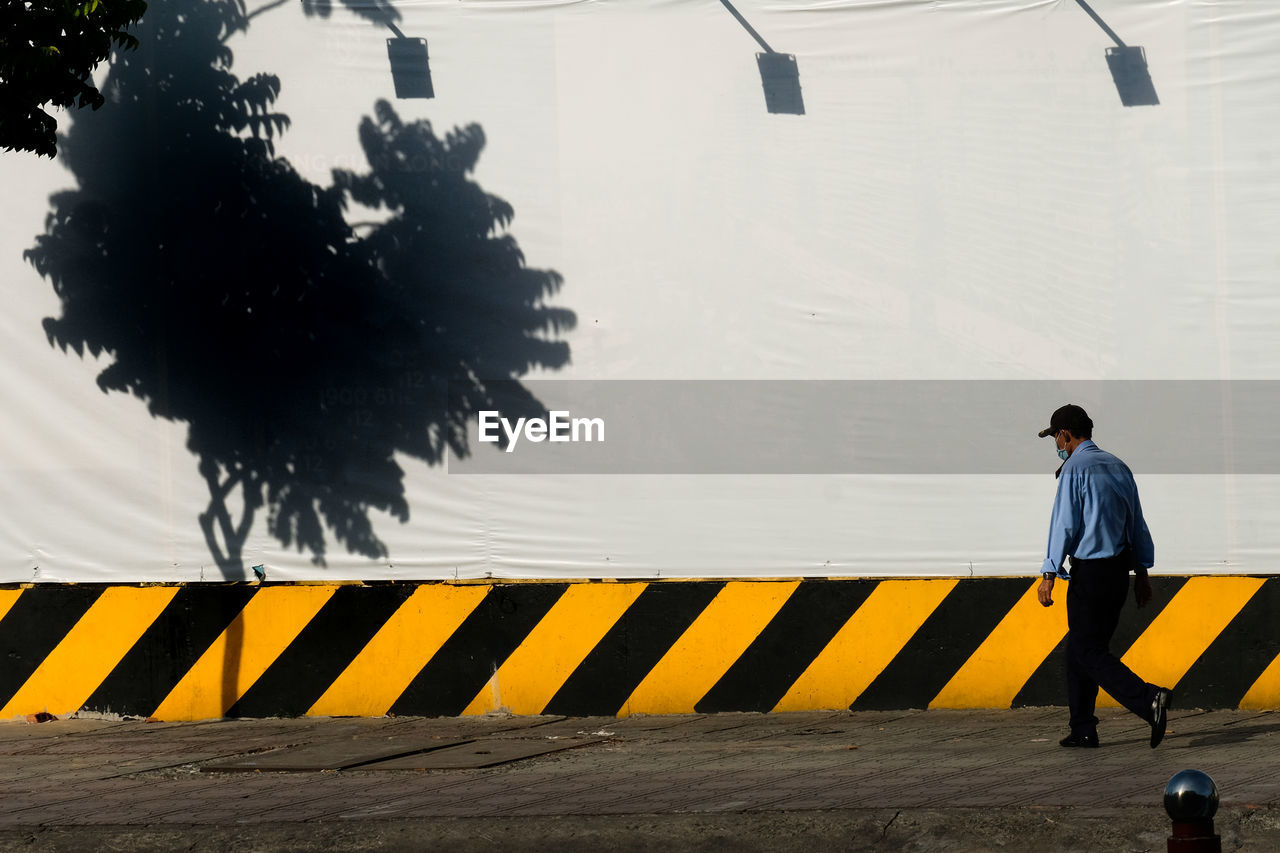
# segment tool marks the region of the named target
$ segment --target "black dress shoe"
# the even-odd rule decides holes
[[[1060,746],[1064,747],[1081,748],[1099,748],[1099,742],[1097,734],[1081,734],[1073,733],[1060,740]]]
[[[1167,723],[1167,712],[1171,705],[1172,696],[1171,691],[1159,687],[1152,702],[1152,713],[1150,747],[1155,749],[1162,740],[1165,734]]]

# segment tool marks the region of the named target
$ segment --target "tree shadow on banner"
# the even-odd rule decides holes
[[[389,557],[368,516],[373,508],[406,522],[410,515],[398,453],[440,465],[447,451],[468,455],[467,415],[479,408],[501,408],[515,416],[545,416],[545,409],[518,380],[532,368],[562,368],[571,356],[559,333],[575,326],[575,313],[546,303],[563,283],[556,272],[529,268],[508,228],[515,211],[471,178],[486,140],[477,124],[437,136],[426,121],[403,122],[384,100],[358,126],[369,170],[335,173],[332,186],[313,185],[274,152],[273,140],[290,126],[288,117],[271,110],[281,84],[273,75],[236,78],[225,39],[248,25],[242,4],[232,0],[153,0],[139,34],[143,48],[116,56],[106,87],[108,109],[76,116],[62,155],[79,187],[53,195],[45,230],[26,255],[61,299],[61,316],[44,321],[51,344],[109,361],[96,380],[102,390],[127,392],[145,401],[152,416],[183,422],[210,498],[197,523],[225,579],[246,579],[245,546],[260,514],[274,538],[325,563],[327,537],[372,560]],[[376,221],[354,229],[345,218],[353,202],[378,211]]]

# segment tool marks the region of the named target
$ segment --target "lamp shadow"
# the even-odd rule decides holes
[[[1151,105],[1158,105],[1159,101],[1147,65],[1145,52],[1141,46],[1128,46],[1085,0],[1075,0],[1078,4],[1117,45],[1106,50],[1106,58],[1108,66],[1122,103],[1125,107]]]
[[[429,99],[435,96],[429,64],[426,38],[408,37],[396,26],[401,17],[394,5],[386,0],[340,0],[341,4],[354,14],[376,25],[389,29],[394,37],[386,39],[387,51],[397,99],[419,98]],[[332,13],[335,0],[302,0],[302,11],[309,17],[328,18]],[[274,0],[266,6],[255,11],[251,17],[268,10],[284,0]]]
[[[1159,100],[1147,66],[1145,51],[1141,46],[1127,46],[1107,48],[1106,55],[1107,63],[1123,105],[1127,107],[1159,105]]]
[[[779,53],[773,49],[729,0],[719,0],[722,4],[756,42],[763,48],[763,52],[757,54],[757,63],[761,78],[768,112],[772,114],[789,114],[804,115],[805,111],[796,57],[792,54]]]
[[[574,312],[548,303],[563,283],[555,271],[530,268],[508,228],[515,214],[510,204],[481,188],[472,176],[486,143],[482,127],[473,124],[438,135],[427,121],[404,122],[387,101],[378,101],[358,129],[368,168],[335,172],[330,186],[313,185],[275,152],[274,141],[289,128],[289,118],[272,110],[281,82],[270,74],[238,79],[225,39],[249,23],[237,0],[152,0],[139,35],[143,47],[117,56],[105,86],[111,108],[77,115],[61,147],[78,187],[53,195],[45,229],[25,255],[56,292],[62,312],[43,324],[50,344],[105,363],[96,381],[102,392],[124,392],[143,400],[152,416],[188,424],[187,443],[210,497],[196,522],[224,579],[245,580],[251,531],[264,516],[270,536],[324,566],[328,541],[375,561],[390,557],[370,518],[373,509],[406,523],[411,518],[399,456],[441,465],[447,452],[468,455],[467,413],[493,406],[497,387],[511,416],[545,416],[545,409],[518,381],[528,370],[563,368],[571,354],[560,334],[576,325]],[[347,218],[358,206],[376,211],[373,222],[352,227]]]

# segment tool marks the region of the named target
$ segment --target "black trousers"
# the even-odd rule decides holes
[[[1071,729],[1073,733],[1090,734],[1096,732],[1095,704],[1099,686],[1125,708],[1147,721],[1151,721],[1151,707],[1157,688],[1138,677],[1110,651],[1109,645],[1118,624],[1119,616],[1129,591],[1129,571],[1132,566],[1132,557],[1126,552],[1115,557],[1095,560],[1072,560],[1066,600],[1068,624],[1067,647],[1067,685]]]

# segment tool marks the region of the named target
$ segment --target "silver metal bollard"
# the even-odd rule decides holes
[[[1214,831],[1213,818],[1219,805],[1219,794],[1215,783],[1209,775],[1199,770],[1188,769],[1175,774],[1167,784],[1164,795],[1164,806],[1173,822],[1172,833],[1167,842],[1167,853],[1221,853],[1221,839]]]

